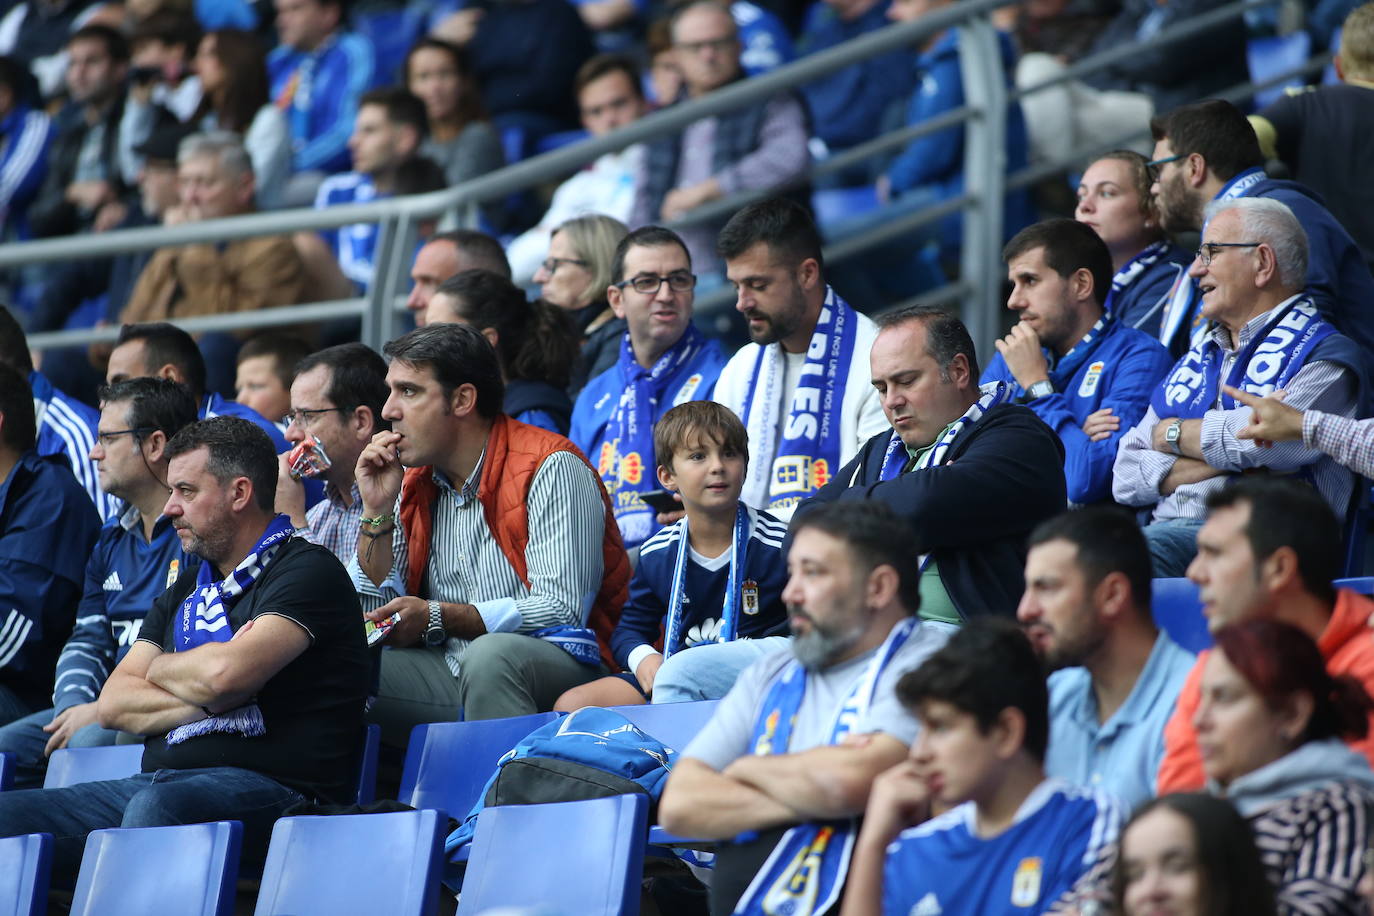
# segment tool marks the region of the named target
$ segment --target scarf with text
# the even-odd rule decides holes
[[[978,422],[987,411],[1008,401],[1013,389],[1003,381],[996,381],[980,386],[982,395],[965,413],[948,426],[932,446],[921,453],[909,470],[914,471],[941,466],[957,438],[964,429]],[[891,434],[880,472],[880,480],[892,480],[908,470],[907,466],[911,458],[900,436],[895,429]]]
[[[777,434],[784,369],[781,343],[759,347],[742,413],[756,459],[746,482],[747,503],[771,509],[791,507],[820,489],[839,466],[841,452],[840,429],[846,385],[858,331],[858,314],[829,287],[802,366],[780,441]],[[762,395],[755,411],[755,395],[762,387]]]
[[[211,642],[229,642],[235,634],[228,613],[261,575],[280,548],[295,532],[288,515],[278,514],[270,522],[252,550],[224,579],[215,582],[212,563],[203,559],[197,575],[197,586],[181,604],[174,622],[173,651],[186,651]],[[266,730],[261,711],[254,701],[244,705],[173,729],[166,736],[167,745],[175,745],[194,737],[213,733],[238,734],[244,737],[261,736]]]
[[[789,916],[814,916],[825,912],[835,904],[843,887],[855,839],[856,818],[844,822],[801,823],[785,833],[734,909],[735,916],[759,916],[785,913]],[[808,672],[797,660],[791,660],[771,682],[755,726],[751,750],[756,755],[787,753],[793,726],[806,691]],[[869,661],[839,709],[831,729],[829,744],[834,747],[858,726],[870,706],[883,670],[919,624],[915,618],[907,618],[896,625]]]
[[[1127,288],[1146,270],[1161,259],[1169,250],[1169,243],[1165,240],[1159,240],[1149,245],[1134,256],[1114,274],[1104,307],[1104,311],[1109,314],[1113,311],[1113,301],[1116,296]]]
[[[730,552],[730,563],[716,643],[732,642],[737,636],[741,597],[741,576],[744,570],[751,525],[747,506],[742,502],[738,504]],[[679,545],[672,578],[664,637],[663,654],[665,660],[681,648],[685,648],[685,639],[682,633],[685,598],[686,567],[690,550],[688,532],[688,518],[684,517],[679,522]]]

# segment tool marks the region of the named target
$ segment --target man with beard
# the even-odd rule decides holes
[[[1341,332],[1361,346],[1367,376],[1374,363],[1374,280],[1355,242],[1312,191],[1297,182],[1268,179],[1262,167],[1264,159],[1253,129],[1243,113],[1228,101],[1204,100],[1152,118],[1154,190],[1164,228],[1171,233],[1204,230],[1204,209],[1209,202],[1246,197],[1272,198],[1290,207],[1307,236],[1309,253],[1304,287],[1320,312]],[[1201,323],[1201,297],[1196,284],[1180,281],[1162,319],[1160,340],[1178,356],[1187,349],[1194,325]]]
[[[885,425],[880,399],[869,383],[867,357],[877,333],[872,321],[855,311],[824,282],[820,238],[814,223],[801,206],[781,198],[751,204],[736,213],[720,233],[717,246],[738,296],[736,308],[747,320],[751,342],[736,352],[719,375],[714,398],[738,414],[749,432],[752,462],[741,499],[786,521],[801,501],[816,492]]]
[[[1067,513],[1040,525],[1031,535],[1025,574],[1025,589],[1017,614],[1049,675],[1050,744],[1045,760],[1046,774],[1069,783],[1110,792],[1131,808],[1156,795],[1156,774],[1164,753],[1163,729],[1195,658],[1155,627],[1151,613],[1151,566],[1149,550],[1138,526],[1128,514],[1116,509],[1098,507]]]
[[[723,841],[718,849],[711,889],[711,913],[758,912],[765,902],[799,915],[826,912],[843,888],[854,818],[863,811],[874,776],[903,760],[917,731],[915,719],[898,704],[893,687],[902,674],[915,668],[944,643],[954,628],[917,619],[919,558],[905,525],[878,502],[832,504],[813,511],[797,524],[788,558],[789,580],[783,592],[794,637],[791,648],[768,655],[747,669],[674,766],[660,801],[659,822],[672,833]]]

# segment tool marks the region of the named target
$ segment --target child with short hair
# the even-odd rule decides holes
[[[611,638],[611,649],[625,673],[593,681],[564,693],[554,708],[565,712],[586,706],[631,705],[648,703],[659,666],[672,653],[702,644],[786,634],[788,622],[781,594],[786,582],[786,564],[781,550],[787,529],[781,521],[740,501],[748,458],[746,428],[731,410],[711,401],[690,401],[669,410],[653,429],[659,484],[680,495],[686,517],[655,534],[641,546],[627,601]]]
[[[295,376],[295,366],[311,353],[310,347],[298,337],[265,332],[248,340],[241,347],[237,356],[236,392],[235,401],[249,407],[284,430],[283,418],[291,409],[290,388]]]
[[[1087,902],[1109,900],[1109,877],[1123,814],[1118,802],[1106,793],[1073,787],[1044,777],[1043,760],[1048,740],[1048,696],[1043,671],[1026,636],[1013,621],[980,617],[968,623],[918,669],[907,674],[895,685],[899,701],[917,716],[921,729],[905,761],[876,778],[854,853],[842,916],[877,913],[985,916],[1084,910]],[[926,821],[932,807],[944,812]]]

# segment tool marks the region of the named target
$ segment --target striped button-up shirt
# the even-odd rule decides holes
[[[434,479],[440,491],[434,510],[433,531],[422,596],[446,602],[473,604],[489,632],[529,633],[555,625],[584,626],[603,575],[604,504],[599,491],[601,484],[591,469],[572,452],[557,452],[546,458],[531,479],[526,508],[529,536],[525,554],[529,583],[526,587],[492,535],[477,495],[485,463],[485,452],[469,479],[457,489],[436,469]],[[364,610],[374,609],[407,592],[408,545],[400,524],[392,535],[393,566],[381,586],[375,585],[354,559],[349,564]],[[468,640],[450,637],[444,648],[446,661],[456,677]]]
[[[1359,420],[1310,409],[1303,414],[1302,442],[1329,455],[1337,462],[1365,477],[1374,477],[1374,419]]]
[[[347,564],[355,557],[363,503],[355,480],[351,488],[350,504],[345,505],[341,496],[341,491],[332,483],[325,483],[325,498],[310,508],[306,513],[307,527],[299,533],[311,542],[324,547],[334,553],[341,563]]]

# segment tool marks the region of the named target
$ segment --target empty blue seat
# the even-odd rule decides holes
[[[842,225],[856,217],[878,209],[881,205],[878,199],[875,185],[857,187],[820,189],[812,193],[812,205],[817,225],[826,231]]]
[[[1360,594],[1368,596],[1374,596],[1374,577],[1353,577],[1334,580],[1333,584],[1338,588],[1345,588],[1350,589]]]
[[[140,772],[143,750],[142,744],[94,747],[64,748],[54,751],[50,757],[44,780],[44,788],[60,788],[82,783],[126,778]]]
[[[156,913],[204,914],[208,916],[233,913],[241,843],[242,825],[236,821],[156,827],[102,829],[88,834],[71,909],[72,916],[145,916]]]
[[[463,916],[503,907],[541,911],[552,905],[560,912],[637,915],[646,835],[647,798],[641,795],[623,795],[590,800],[538,805],[498,806],[485,809],[479,815],[457,913]]]
[[[355,801],[360,806],[369,804],[375,800],[376,786],[376,777],[381,741],[381,725],[371,724],[366,726],[359,765],[358,780]]]
[[[1247,61],[1251,80],[1256,83],[1263,82],[1300,67],[1308,61],[1311,51],[1311,36],[1305,31],[1298,31],[1288,35],[1251,38],[1247,44]],[[1286,88],[1303,86],[1304,78],[1293,77],[1277,85],[1261,91],[1255,94],[1254,102],[1256,109],[1262,109],[1281,98]]]
[[[12,788],[14,776],[14,760],[13,755],[6,753],[0,753],[0,791],[4,791]]]
[[[412,732],[406,755],[398,799],[415,808],[439,808],[461,820],[468,814],[495,768],[499,758],[535,729],[557,718],[559,714],[550,712],[511,718],[419,725]]]
[[[448,818],[439,810],[318,817],[281,818],[274,826],[255,910],[256,916],[275,914],[337,913],[383,914],[390,916],[429,916],[437,911],[442,837]]]
[[[0,839],[0,913],[16,916],[41,916],[47,909],[53,839],[50,834],[30,834]]]
[[[704,726],[714,713],[718,700],[707,700],[694,702],[609,707],[624,716],[644,732],[675,751],[681,752]]]
[[[1157,578],[1152,580],[1152,614],[1157,625],[1167,633],[1176,643],[1192,652],[1198,652],[1211,646],[1212,640],[1202,608],[1198,587],[1187,578]]]

